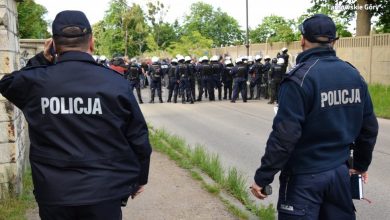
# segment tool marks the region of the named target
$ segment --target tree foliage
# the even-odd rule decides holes
[[[20,38],[33,38],[37,39],[48,38],[50,35],[48,31],[47,32],[48,26],[48,22],[44,20],[43,16],[47,13],[47,9],[43,6],[34,2],[33,0],[26,0],[17,3],[19,34]]]
[[[255,29],[250,31],[249,36],[251,43],[265,43],[268,37],[268,42],[274,42],[283,41],[290,42],[296,40],[296,36],[292,28],[293,24],[293,21],[284,19],[282,16],[271,15],[264,18],[261,24]]]
[[[187,35],[183,35],[177,42],[173,42],[171,46],[168,50],[173,57],[177,54],[181,54],[193,56],[193,57],[208,54],[209,48],[212,46],[213,42],[212,40],[207,38],[197,31],[193,31]]]
[[[229,45],[243,42],[243,36],[242,31],[239,26],[237,20],[230,16],[226,12],[222,12],[219,8],[216,10],[209,4],[198,2],[191,5],[190,14],[186,16],[185,21],[183,25],[183,32],[187,35],[193,32],[198,32],[205,37],[213,40],[215,46],[225,45]]]
[[[383,30],[390,30],[390,5],[388,0],[311,0],[313,4],[313,9],[324,7],[333,8],[335,5],[339,6],[344,7],[343,10],[338,11],[337,15],[344,18],[351,18],[357,15],[356,25],[357,35],[368,35],[371,28],[371,19],[373,16],[378,17],[378,21],[377,25],[383,27]],[[362,8],[357,8],[361,6]]]
[[[340,16],[333,10],[329,7],[317,7],[312,6],[312,7],[308,9],[306,13],[302,15],[298,18],[294,28],[296,30],[298,30],[298,25],[302,24],[304,20],[314,15],[315,14],[324,14],[332,18],[336,26],[336,28],[337,36],[342,37],[351,37],[352,33],[348,31],[348,27],[350,22],[352,18],[347,16]],[[298,36],[299,35],[301,33],[297,32]]]

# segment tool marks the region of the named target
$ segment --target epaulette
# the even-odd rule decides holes
[[[348,64],[353,68],[357,70],[357,68],[347,61],[343,61]]]
[[[284,78],[282,82],[284,82],[288,80],[291,80],[299,84],[300,85],[303,79],[303,76],[302,76],[298,74],[296,74],[301,68],[305,66],[305,65],[304,61],[303,63],[300,63],[296,65],[287,73],[287,77],[285,79]]]

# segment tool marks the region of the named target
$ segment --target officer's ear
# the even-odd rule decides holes
[[[305,39],[303,35],[301,35],[301,40],[300,44],[302,48],[303,49],[305,45]]]
[[[91,36],[89,40],[89,44],[88,42],[89,46],[89,51],[92,55],[94,51],[94,38],[91,34]]]

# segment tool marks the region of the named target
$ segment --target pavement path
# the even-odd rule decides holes
[[[145,187],[145,191],[133,200],[129,199],[128,204],[125,208],[122,208],[123,220],[175,220],[179,219],[183,220],[187,219],[190,220],[197,219],[202,220],[221,219],[225,220],[236,219],[225,207],[219,199],[202,189],[200,182],[193,180],[188,172],[180,168],[172,161],[162,154],[157,152],[153,152],[151,162],[149,182]],[[27,220],[39,220],[38,209],[28,211],[27,216]]]
[[[248,185],[252,183],[254,173],[260,164],[260,159],[264,152],[265,145],[271,130],[272,122],[274,115],[273,106],[266,104],[267,100],[253,101],[246,103],[239,101],[233,104],[227,101],[218,101],[212,102],[206,101],[198,102],[193,105],[187,104],[160,103],[148,104],[149,98],[149,89],[142,89],[145,104],[141,105],[141,108],[147,121],[152,124],[155,128],[165,128],[167,131],[185,138],[187,142],[192,146],[198,143],[203,145],[211,152],[219,154],[222,162],[225,167],[233,166],[242,171],[248,179]],[[379,135],[373,156],[373,161],[369,170],[369,183],[364,186],[365,196],[373,202],[369,204],[365,201],[355,201],[357,212],[357,218],[365,220],[374,219],[388,219],[390,215],[390,175],[390,130],[390,120],[379,119],[380,130]],[[274,194],[261,204],[267,204],[271,203],[276,204],[278,183],[276,176],[273,185],[274,190]],[[168,94],[165,89],[163,95]]]

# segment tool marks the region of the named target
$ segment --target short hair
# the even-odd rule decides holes
[[[88,43],[91,37],[91,34],[87,34],[77,37],[67,37],[56,35],[53,36],[54,44],[55,42],[57,52],[60,53],[66,51],[70,49],[77,49],[85,51],[89,49],[89,45]],[[82,31],[79,27],[71,26],[72,27],[67,27],[62,30],[63,33],[71,35],[76,35],[82,33]]]

